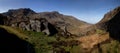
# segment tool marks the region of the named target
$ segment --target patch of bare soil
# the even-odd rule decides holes
[[[103,35],[95,34],[87,36],[84,36],[76,39],[82,43],[80,44],[82,47],[86,52],[83,53],[89,53],[94,47],[102,43],[103,42],[107,41],[108,39],[109,41],[109,34],[108,33]],[[89,52],[87,52],[88,50]]]

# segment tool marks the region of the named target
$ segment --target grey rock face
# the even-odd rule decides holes
[[[27,22],[24,21],[22,22],[12,24],[11,26],[16,27],[18,27],[22,29],[22,30],[33,31],[39,32],[43,32],[48,35],[53,35],[57,33],[57,31],[55,27],[46,20],[47,19],[41,18],[43,19],[34,19],[30,20]]]
[[[30,23],[29,24],[32,31],[35,31],[40,32],[40,21],[38,20],[30,20]]]

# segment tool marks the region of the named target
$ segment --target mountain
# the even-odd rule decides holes
[[[72,16],[65,15],[61,14],[60,13],[56,11],[50,12],[43,12],[37,13],[32,10],[28,8],[21,8],[19,9],[11,9],[7,11],[9,12],[1,13],[3,16],[6,16],[6,18],[4,22],[4,25],[12,26],[21,28],[25,30],[31,31],[35,31],[40,32],[40,31],[44,32],[49,35],[52,34],[52,35],[58,32],[57,29],[58,28],[66,32],[66,31],[72,33],[70,34],[74,34],[78,35],[79,33],[80,26],[87,25],[89,24],[83,21],[81,21]]]

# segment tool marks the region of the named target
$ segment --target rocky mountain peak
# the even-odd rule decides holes
[[[21,8],[19,9],[11,9],[7,11],[9,12],[5,12],[4,15],[6,15],[13,16],[14,18],[14,16],[25,15],[35,14],[37,12],[35,12],[29,8]]]

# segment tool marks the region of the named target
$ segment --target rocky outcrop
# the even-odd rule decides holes
[[[33,19],[28,21],[24,21],[12,24],[11,26],[16,27],[18,27],[24,30],[30,31],[43,32],[48,35],[53,35],[57,33],[58,32],[56,28],[50,23],[45,19],[43,18],[39,19]]]

